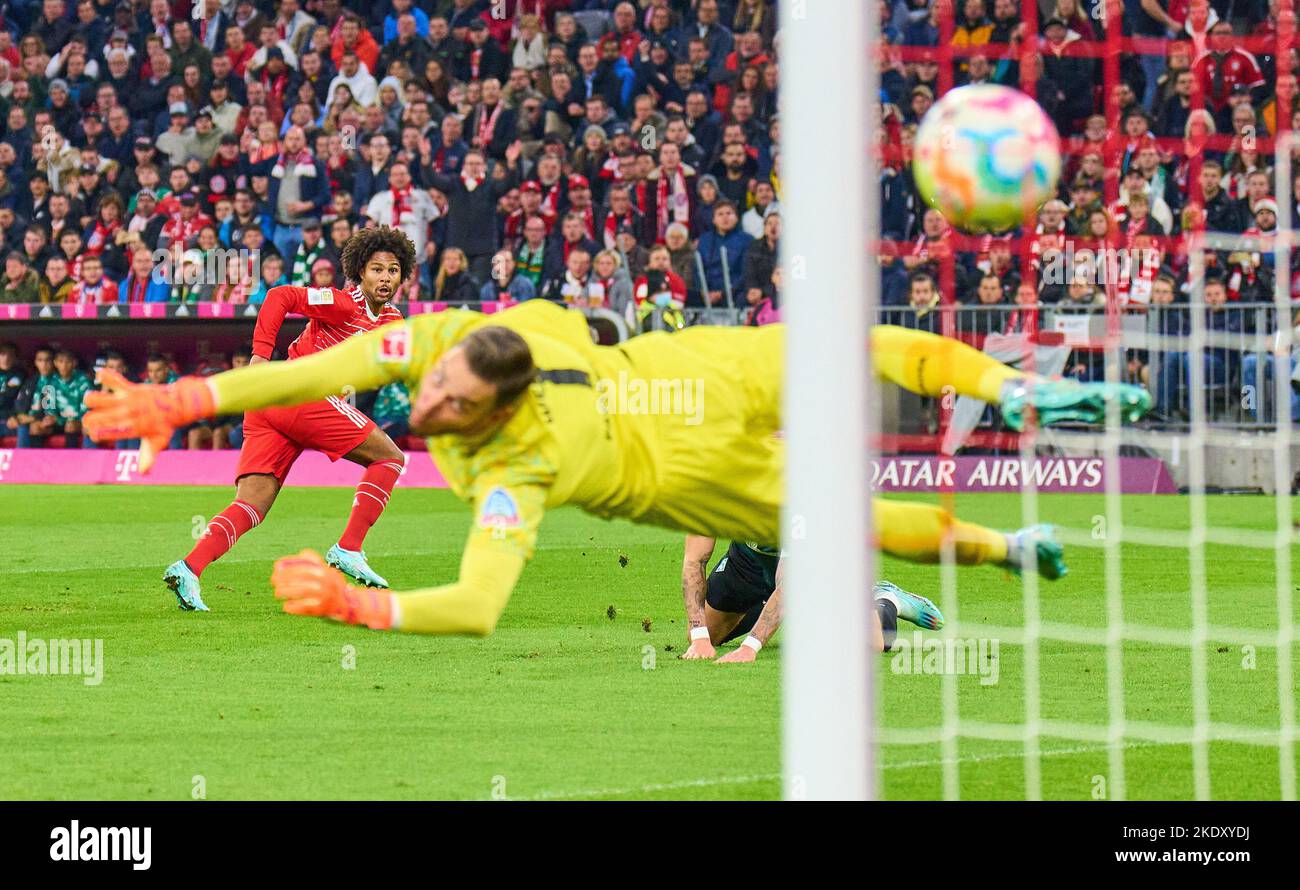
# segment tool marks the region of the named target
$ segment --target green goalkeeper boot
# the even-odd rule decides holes
[[[1062,422],[1105,423],[1108,402],[1118,401],[1121,422],[1132,423],[1144,416],[1152,406],[1152,397],[1144,387],[1130,384],[1082,383],[1067,379],[1046,379],[1031,381],[1022,379],[1008,382],[1002,390],[1001,413],[1008,426],[1017,432],[1023,430],[1027,408],[1033,407],[1040,426],[1048,426]]]
[[[1018,576],[1030,559],[1039,574],[1049,580],[1058,580],[1068,572],[1064,559],[1063,547],[1056,539],[1056,528],[1045,523],[1021,529],[1007,535],[1008,542],[1007,567]]]

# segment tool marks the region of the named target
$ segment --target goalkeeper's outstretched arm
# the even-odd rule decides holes
[[[320,616],[379,629],[426,634],[488,635],[494,630],[525,564],[533,554],[548,491],[543,479],[519,480],[518,471],[505,467],[483,473],[475,483],[475,521],[464,550],[456,583],[398,593],[376,593],[349,585],[341,574],[325,565],[317,554],[305,553],[278,561],[271,580],[277,598],[285,601],[284,610],[293,614]]]
[[[350,585],[342,574],[325,563],[319,554],[309,550],[277,561],[271,578],[276,598],[284,601],[284,610],[291,614],[329,618],[374,629],[427,634],[459,634],[485,636],[492,633],[526,561],[521,556],[488,551],[471,546],[464,551],[458,582],[446,585],[397,593],[375,591]]]
[[[348,392],[364,392],[377,389],[406,375],[414,342],[408,322],[395,323],[349,339],[326,350],[288,362],[261,363],[215,375],[207,379],[214,396],[214,409],[217,414],[238,413],[273,406],[289,406],[311,402]],[[401,348],[385,347],[395,336],[405,339]],[[400,361],[392,357],[400,354],[405,357]]]

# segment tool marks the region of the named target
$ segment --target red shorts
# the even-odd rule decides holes
[[[303,450],[319,450],[335,462],[362,444],[377,425],[356,408],[337,396],[325,400],[292,407],[275,407],[246,412],[243,425],[244,439],[236,474],[236,480],[248,474],[272,474],[283,484],[292,466]]]

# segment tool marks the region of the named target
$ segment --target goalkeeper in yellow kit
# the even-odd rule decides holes
[[[777,542],[783,491],[784,442],[773,435],[779,428],[784,357],[784,327],[738,328],[696,327],[670,334],[649,333],[612,348],[593,345],[584,315],[545,302],[533,301],[491,316],[460,309],[421,316],[354,337],[328,350],[287,363],[268,363],[161,387],[137,385],[106,374],[106,392],[91,395],[84,427],[98,440],[143,436],[142,463],[178,428],[203,417],[318,400],[345,390],[366,391],[400,380],[412,391],[411,430],[428,437],[430,455],[456,494],[473,505],[474,517],[456,583],[401,593],[355,588],[311,551],[277,561],[271,581],[286,611],[386,629],[435,634],[492,632],[533,549],[544,510],[572,503],[599,517],[617,517],[710,537]],[[1150,403],[1145,391],[1029,378],[956,341],[900,328],[876,327],[872,335],[872,357],[881,376],[922,394],[937,395],[946,384],[958,392],[1001,404],[1009,423],[1018,427],[1028,406],[1037,410],[1040,421],[1102,418],[1107,398],[1120,397],[1127,417],[1139,417]],[[936,562],[945,536],[951,533],[958,563],[1018,566],[1023,557],[1050,578],[1065,572],[1059,545],[1046,536],[1022,542],[1000,532],[961,521],[935,506],[876,500],[873,519],[880,548],[893,555]],[[700,410],[675,412],[676,398],[636,401],[634,393],[676,393],[691,386]]]

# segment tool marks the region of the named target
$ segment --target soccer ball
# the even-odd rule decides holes
[[[924,115],[915,137],[913,169],[915,181],[923,200],[940,211],[952,225],[970,232],[1002,231],[1013,227],[1054,195],[1061,168],[1060,138],[1054,125],[1034,99],[1013,88],[996,85],[973,85],[951,90]]]

